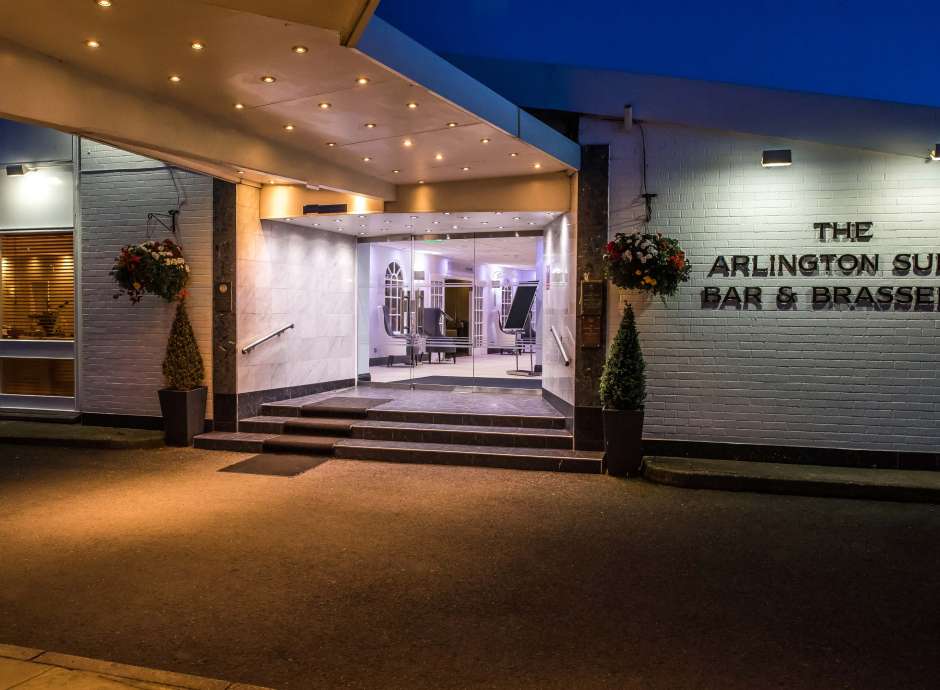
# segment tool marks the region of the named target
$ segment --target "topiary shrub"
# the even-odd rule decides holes
[[[632,307],[628,305],[617,334],[609,350],[600,381],[599,394],[604,409],[619,410],[636,410],[642,408],[646,395],[645,382],[645,366]]]
[[[168,340],[166,354],[162,369],[167,389],[186,391],[201,387],[204,381],[204,365],[186,309],[185,302],[181,299],[178,303],[175,317]]]

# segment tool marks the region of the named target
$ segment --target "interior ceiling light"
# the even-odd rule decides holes
[[[369,83],[369,78],[364,76],[361,76],[356,79],[356,83],[360,85],[365,85]]]
[[[96,0],[96,3],[99,7],[106,8],[113,6],[111,0]]]
[[[516,152],[512,152],[508,155],[510,155],[510,157],[518,157],[519,154]]]
[[[334,142],[328,142],[325,144],[329,147],[336,147],[337,144]]]
[[[490,143],[490,139],[485,137],[480,140],[480,141],[482,144],[486,144]]]
[[[234,108],[237,110],[242,110],[246,107],[241,103],[239,102],[234,104]]]
[[[416,109],[418,106],[417,102],[412,101],[407,103],[407,108],[408,108],[412,110]]]
[[[766,150],[762,151],[761,164],[764,167],[784,167],[792,165],[792,152],[788,149],[780,150]]]
[[[422,185],[426,182],[424,180],[420,180],[420,179],[416,182],[420,185]]]
[[[90,39],[85,41],[85,45],[89,48],[94,49],[96,49],[100,47],[100,42],[94,39]]]
[[[504,229],[504,226],[498,226],[497,230],[498,229]]]
[[[460,169],[465,172],[466,172],[470,170],[470,167],[468,166],[464,166]]]
[[[413,141],[410,139],[405,139],[402,143],[404,147],[409,147],[413,146]]]
[[[393,174],[399,174],[400,172],[400,170],[399,169],[395,169],[391,172],[393,172]]]
[[[935,161],[940,160],[940,142],[934,146],[934,147],[930,154],[930,159]]]
[[[470,220],[470,217],[468,216],[462,216],[462,219],[465,220]]]
[[[480,221],[482,225],[483,224],[488,224],[488,221]]]
[[[245,171],[243,170],[238,170],[235,172],[239,175],[244,175],[245,173]]]
[[[335,219],[334,222],[339,223],[343,222],[341,218],[337,218],[339,219]]]
[[[439,153],[438,152],[435,156],[435,160],[440,161],[444,159],[443,154]]]
[[[301,45],[294,45],[291,50],[297,54],[304,54],[308,52],[308,47]]]
[[[286,131],[293,131],[294,129],[294,125],[292,124],[287,124],[283,126]]]
[[[277,81],[276,77],[275,77],[271,75],[265,75],[260,78],[260,79],[263,83],[270,84],[274,83]]]
[[[366,156],[362,158],[363,162],[369,162],[373,159],[371,157],[367,156]]]
[[[451,212],[443,212],[443,215],[447,216],[451,215]]]
[[[193,41],[191,44],[191,48],[196,51],[202,51],[205,47],[204,43],[200,41]]]
[[[372,129],[376,128],[376,123],[373,123],[369,122],[371,123],[366,123],[364,126],[365,128]]]
[[[450,121],[452,122],[448,122],[447,125],[449,128],[453,128],[457,127],[457,122],[456,122]]]
[[[321,109],[322,110],[326,110],[331,108],[331,103],[327,102],[320,102],[317,107]]]
[[[516,215],[513,219],[514,221],[518,221],[522,219]]]
[[[416,219],[419,217],[415,215],[411,215],[410,218],[412,219]]]
[[[455,230],[458,229],[458,225],[453,225],[452,228],[453,229]]]
[[[170,82],[175,83],[179,83],[181,80],[181,76],[174,74],[175,75],[170,75],[168,78]]]
[[[533,168],[538,169],[542,168],[541,167],[541,163],[536,162],[535,164],[534,162]]]
[[[432,224],[440,224],[440,221],[436,220],[432,222],[434,223]]]

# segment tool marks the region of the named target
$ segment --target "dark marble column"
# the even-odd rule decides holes
[[[579,306],[581,294],[581,283],[585,278],[593,280],[603,279],[602,251],[608,237],[609,171],[609,145],[582,145],[581,167],[578,177],[577,247],[577,274]],[[600,317],[601,347],[592,347],[583,334],[584,320],[579,309],[577,319],[577,350],[575,360],[575,399],[574,426],[575,448],[586,450],[603,450],[603,430],[598,388],[606,353],[606,325],[604,316]]]
[[[214,429],[224,431],[235,431],[237,427],[237,379],[236,294],[236,185],[216,178],[213,184],[213,388]]]

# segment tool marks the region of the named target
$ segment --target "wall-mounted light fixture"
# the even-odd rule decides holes
[[[792,152],[788,149],[780,150],[764,150],[762,153],[761,165],[764,167],[783,167],[792,165]]]
[[[934,161],[940,160],[940,142],[933,147],[930,153],[930,159]]]
[[[6,165],[6,174],[9,176],[20,176],[25,175],[27,171],[26,166],[19,164],[13,165]]]

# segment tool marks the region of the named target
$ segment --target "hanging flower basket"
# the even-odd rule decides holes
[[[690,268],[684,253],[676,240],[664,236],[660,233],[652,234],[633,233],[629,234],[617,233],[612,241],[608,242],[604,249],[604,263],[607,277],[620,288],[642,290],[664,297],[676,294],[680,283],[688,281]]]
[[[110,274],[120,289],[114,296],[115,300],[125,293],[133,303],[138,303],[144,294],[155,294],[170,303],[181,296],[189,278],[190,268],[183,257],[180,246],[170,238],[162,241],[150,241],[137,245],[129,245],[122,248],[115,262]]]

